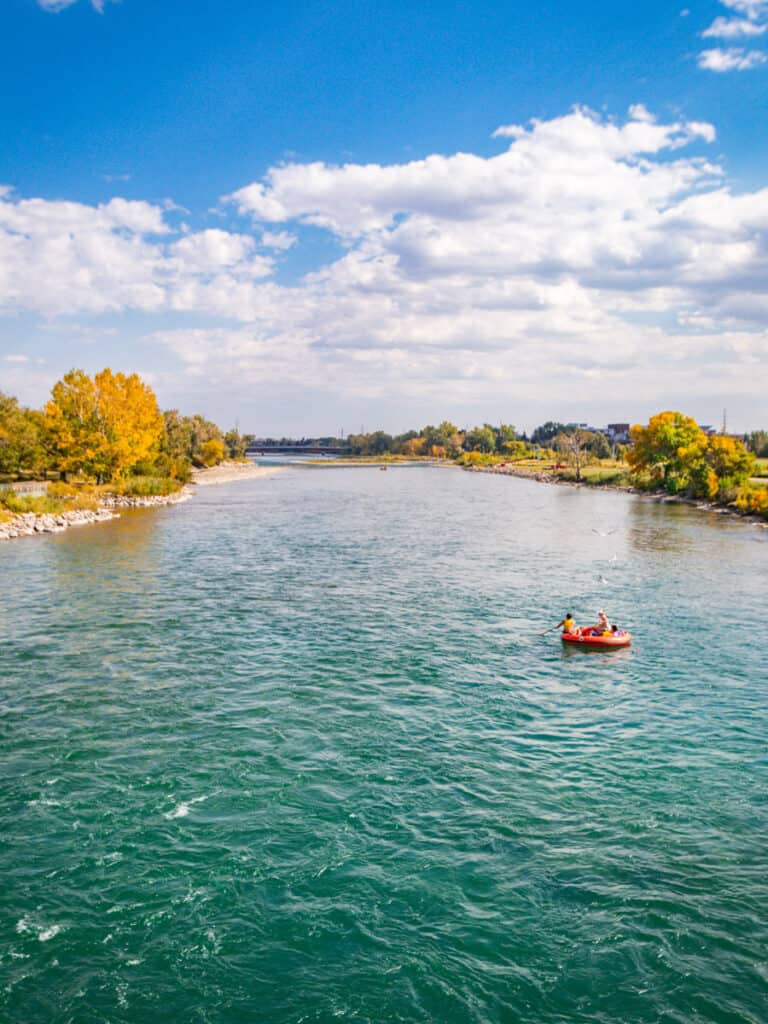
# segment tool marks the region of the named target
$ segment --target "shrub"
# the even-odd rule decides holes
[[[473,450],[461,454],[457,460],[459,465],[466,466],[488,466],[498,464],[506,460],[491,453],[483,452],[479,450]]]
[[[98,505],[98,491],[93,485],[89,484],[74,485],[61,482],[49,484],[47,495],[51,500],[61,503],[67,510],[95,510]]]
[[[0,492],[0,506],[14,514],[33,513],[37,515],[48,514],[58,514],[66,509],[65,503],[62,499],[52,498],[47,495],[35,496],[18,494],[12,489],[5,489]]]
[[[176,479],[166,477],[148,476],[134,476],[109,486],[108,490],[114,493],[135,497],[165,496],[175,493],[181,489],[182,482]]]
[[[734,503],[736,507],[743,511],[759,515],[768,519],[768,488],[756,488],[742,487],[737,494]]]

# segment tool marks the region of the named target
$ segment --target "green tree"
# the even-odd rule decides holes
[[[433,448],[443,450],[447,454],[455,455],[461,448],[461,436],[457,427],[449,421],[445,420],[436,427],[431,425],[425,426],[421,432],[426,452],[431,452]]]
[[[676,411],[666,411],[651,417],[647,426],[634,425],[629,432],[634,446],[627,454],[627,460],[634,475],[647,471],[653,480],[661,482],[668,491],[675,492],[684,488],[690,480],[690,470],[695,461],[694,451],[700,459],[707,445],[707,438],[694,419]]]
[[[761,458],[768,458],[768,431],[764,430],[758,430],[750,433],[746,438],[746,447],[757,456]]]
[[[493,453],[496,449],[496,434],[494,428],[487,424],[482,427],[476,427],[466,433],[464,443],[464,448],[469,451],[478,451],[486,453]]]
[[[392,451],[393,440],[392,436],[383,431],[377,431],[368,435],[367,446],[367,453],[373,455],[379,456]]]
[[[529,452],[527,444],[521,440],[509,440],[504,443],[503,448],[504,452],[512,458],[517,459],[523,458],[530,453]]]
[[[163,413],[165,428],[163,443],[163,451],[173,459],[191,461],[193,453],[193,425],[191,419],[182,415],[176,410],[168,410]]]
[[[200,465],[207,465],[206,459],[209,459],[212,449],[206,447],[208,441],[215,440],[219,442],[223,452],[224,448],[224,438],[222,432],[216,424],[208,420],[200,414],[194,414],[190,419],[192,434],[192,446],[191,457],[193,462]],[[220,461],[224,458],[223,454],[216,461]]]
[[[245,436],[240,434],[237,429],[233,428],[224,435],[224,442],[228,458],[233,459],[244,459],[247,446],[247,440]]]
[[[543,444],[554,439],[558,435],[563,433],[575,427],[575,424],[565,424],[554,421],[548,421],[542,425],[535,428],[531,436],[531,444]]]
[[[229,445],[218,426],[201,415],[183,416],[176,409],[164,412],[165,432],[163,442],[163,451],[167,459],[179,463],[186,461],[201,466],[208,464],[204,461],[210,458],[211,449],[204,448],[209,440],[218,440],[225,451]],[[228,436],[237,434],[238,445],[245,440],[234,430]],[[232,436],[233,444],[236,439]]]
[[[611,449],[611,445],[607,438],[604,434],[597,432],[590,432],[590,439],[587,443],[587,448],[592,455],[599,459],[610,458],[612,453]]]
[[[44,473],[46,468],[46,453],[44,445],[44,419],[42,414],[38,411],[20,407],[16,398],[0,392],[0,473],[9,475],[30,474],[38,475]]]
[[[755,455],[749,451],[736,439],[722,435],[714,435],[706,439],[704,443],[697,442],[681,452],[681,459],[686,469],[689,481],[688,488],[693,496],[717,498],[734,491],[749,479],[754,469]]]

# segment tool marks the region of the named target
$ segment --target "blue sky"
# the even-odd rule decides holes
[[[0,19],[0,84],[5,95],[0,174],[0,387],[38,406],[56,378],[72,366],[134,370],[151,380],[161,402],[265,434],[405,427],[447,417],[462,423],[503,419],[529,428],[544,419],[639,420],[662,408],[681,407],[704,422],[719,421],[724,407],[735,430],[766,425],[766,329],[768,2],[752,0],[638,7],[601,3],[285,3],[124,0],[6,0]]]

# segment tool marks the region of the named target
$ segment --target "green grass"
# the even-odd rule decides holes
[[[183,487],[183,483],[173,478],[152,476],[133,476],[120,481],[116,481],[101,488],[103,492],[135,497],[167,496],[178,492]]]
[[[48,514],[59,514],[67,509],[66,500],[46,495],[38,496],[21,495],[9,488],[0,491],[0,507],[13,515],[32,513],[37,515]]]

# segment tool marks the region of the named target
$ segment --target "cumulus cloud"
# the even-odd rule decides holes
[[[723,6],[737,13],[738,17],[718,17],[700,34],[704,38],[736,39],[761,37],[768,29],[768,0],[720,0]],[[700,68],[720,73],[731,71],[741,71],[753,69],[768,62],[768,56],[761,50],[746,50],[736,47],[707,49],[699,53],[697,61]]]
[[[736,194],[706,150],[715,140],[714,126],[701,122],[661,122],[639,103],[622,122],[599,117],[586,110],[497,131],[501,151],[489,157],[463,152],[397,164],[286,164],[233,193],[228,201],[254,220],[252,231],[173,232],[163,207],[119,199],[97,207],[0,195],[0,304],[8,313],[35,309],[47,315],[129,310],[221,317],[220,325],[151,332],[151,337],[181,364],[185,378],[212,388],[248,387],[250,393],[291,387],[370,399],[393,393],[460,404],[473,396],[518,396],[539,391],[543,366],[567,366],[569,371],[548,384],[553,400],[575,390],[586,400],[606,392],[618,398],[657,394],[660,380],[685,392],[707,387],[757,394],[756,360],[765,355],[768,306],[768,189]],[[282,249],[301,243],[301,224],[319,225],[341,244],[342,254],[290,285],[280,284],[271,273]]]
[[[700,68],[721,73],[734,70],[739,71],[749,70],[768,63],[768,56],[761,51],[751,50],[747,51],[741,48],[729,47],[731,48],[715,48],[702,51],[698,56],[698,64]]]
[[[195,308],[224,314],[228,299],[272,272],[272,259],[257,252],[254,238],[212,229],[175,238],[166,221],[166,209],[149,203],[115,198],[96,207],[72,202],[25,199],[14,201],[8,189],[0,190],[0,312],[36,311],[49,316],[84,312],[97,313],[132,309],[144,311]]]
[[[462,152],[448,157],[435,155],[405,164],[388,166],[370,165],[285,164],[268,172],[265,182],[248,185],[227,198],[256,220],[277,223],[293,219],[330,229],[342,236],[356,237],[361,233],[388,228],[399,215],[416,214],[463,221],[483,219],[485,212],[505,207],[514,208],[558,190],[561,203],[579,204],[587,195],[594,199],[593,174],[604,174],[608,184],[615,184],[622,198],[630,189],[639,202],[659,189],[666,194],[671,177],[683,185],[690,166],[662,164],[643,170],[638,158],[680,148],[695,140],[713,141],[713,126],[698,122],[663,125],[653,123],[645,112],[621,125],[600,121],[587,110],[578,109],[570,115],[548,121],[533,121],[529,129],[504,125],[493,134],[515,140],[504,153],[489,159]],[[608,195],[600,203],[614,203]]]
[[[724,38],[726,39],[744,37],[751,37],[763,35],[768,30],[768,25],[760,24],[746,19],[717,17],[708,28],[701,33],[702,37]]]

